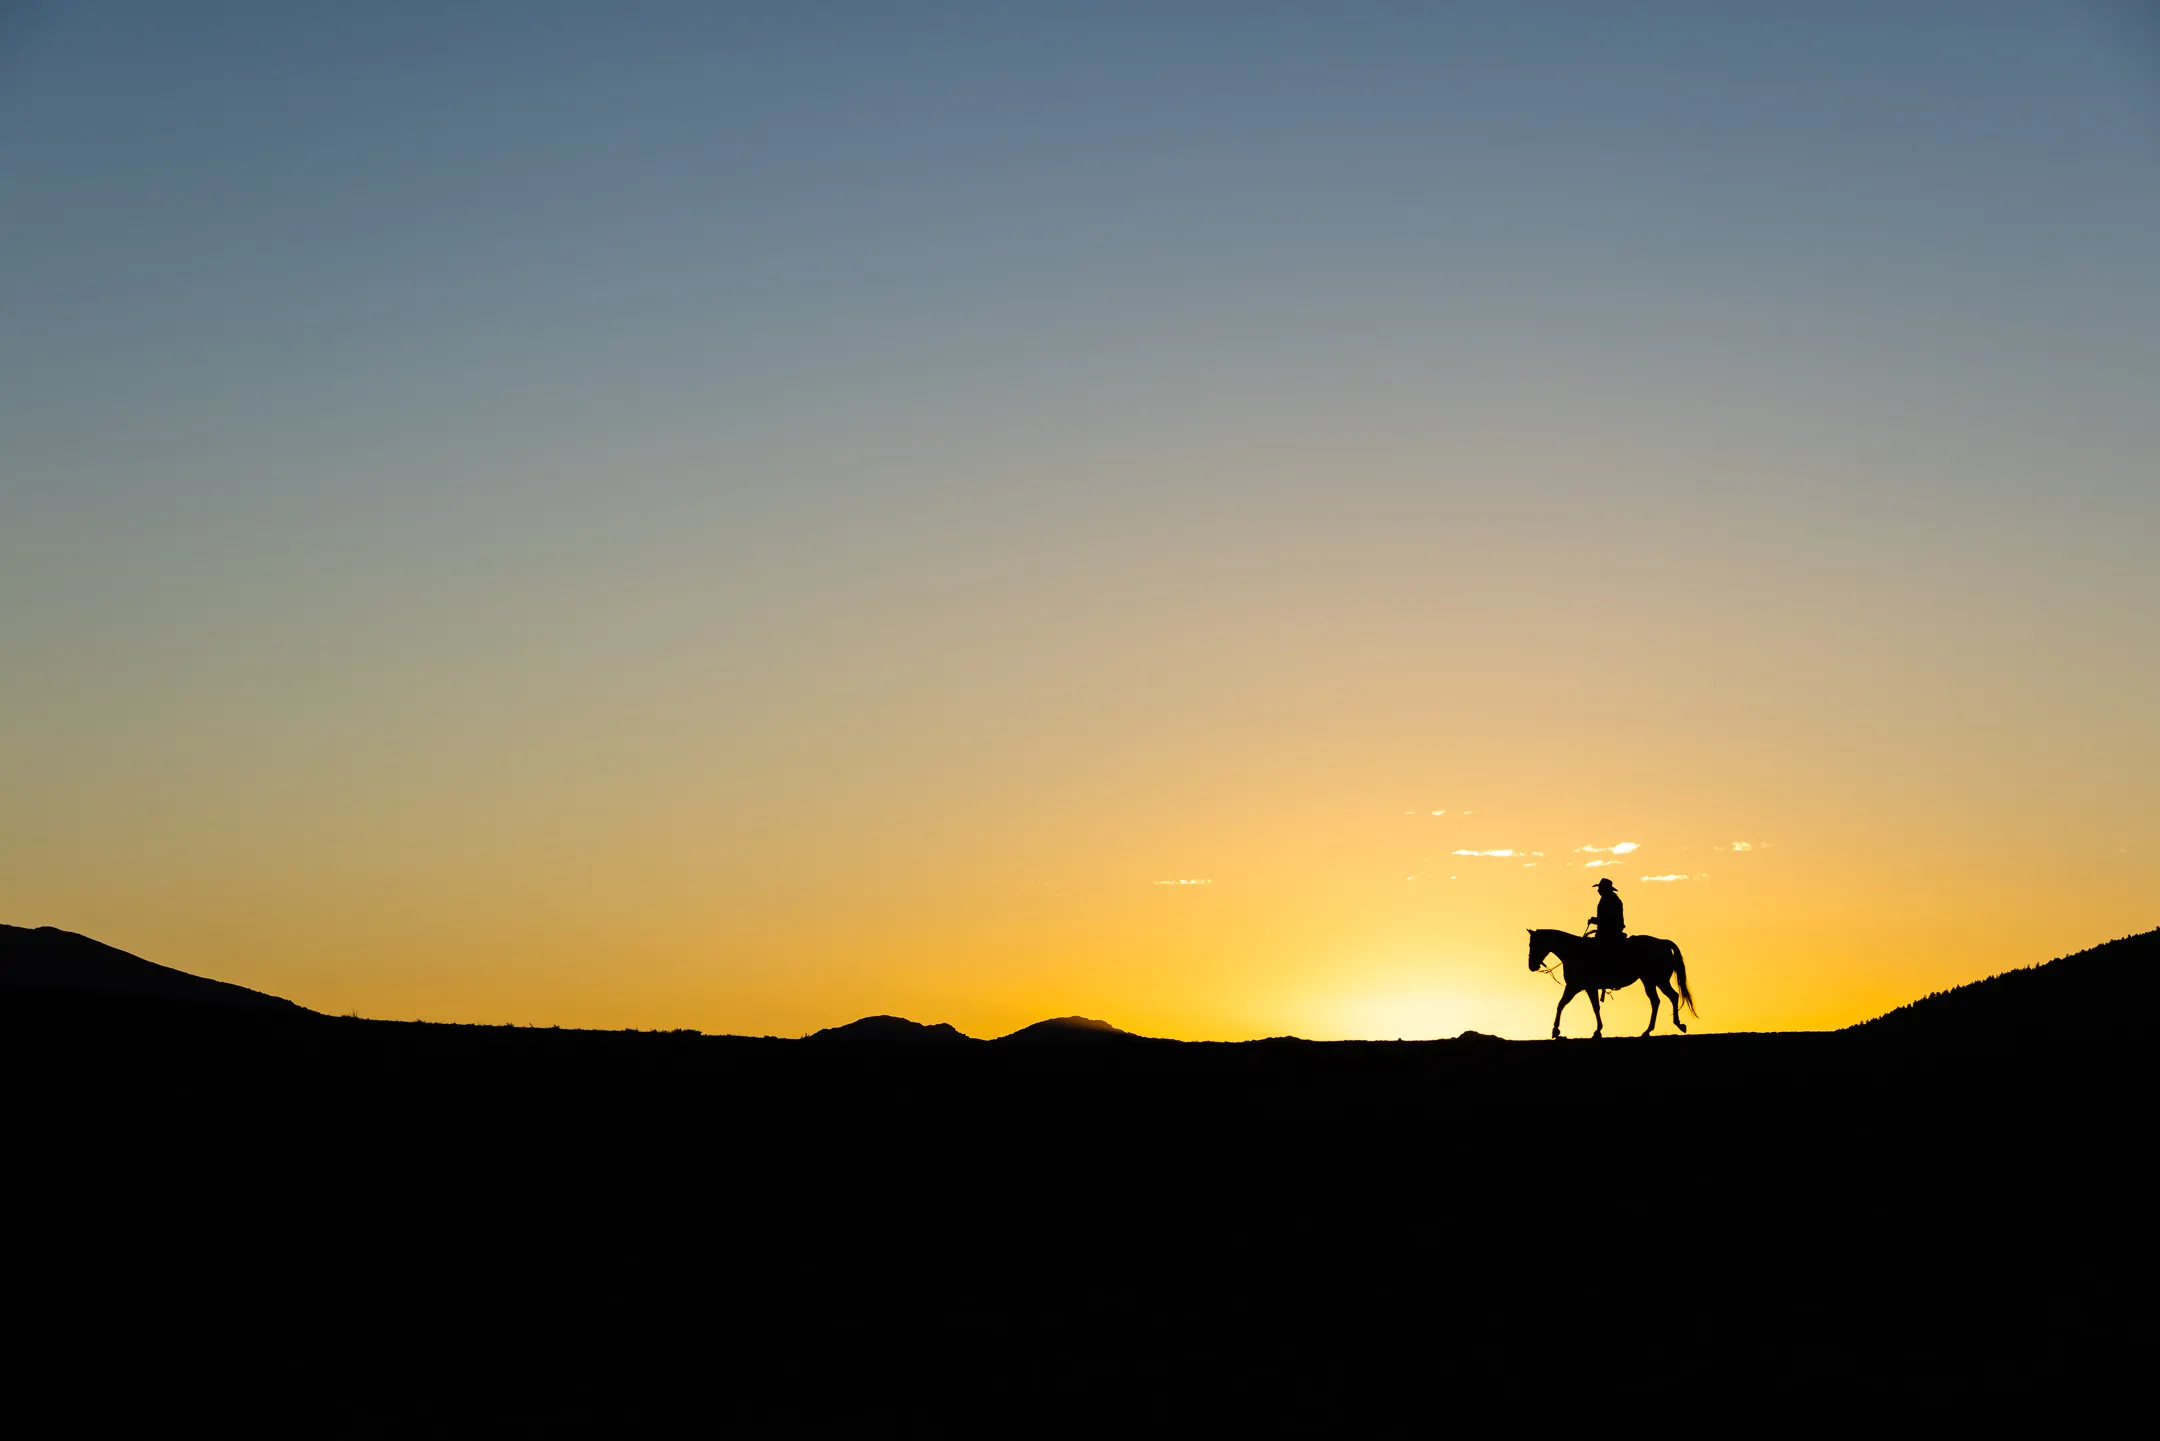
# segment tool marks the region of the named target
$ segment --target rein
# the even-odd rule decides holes
[[[1548,950],[1547,963],[1542,967],[1534,969],[1534,973],[1547,976],[1557,986],[1564,986],[1559,974],[1564,965],[1564,960],[1557,949]]]

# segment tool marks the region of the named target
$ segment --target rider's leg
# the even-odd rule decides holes
[[[1561,1039],[1560,1025],[1561,1015],[1568,1003],[1577,992],[1578,987],[1571,984],[1566,986],[1555,1012],[1552,1034],[1552,1039]]]

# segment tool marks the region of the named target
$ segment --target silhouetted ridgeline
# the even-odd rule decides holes
[[[804,1040],[363,1021],[283,1005],[182,1003],[235,992],[57,932],[7,932],[0,995],[0,1092],[10,1097],[6,1186],[0,1186],[0,1411],[21,1435],[1232,1435],[1633,1434],[1732,1436],[2111,1434],[2110,1419],[2148,1408],[2154,1325],[2140,1259],[2149,1255],[2145,1045],[1907,1045],[1931,1021],[1930,1001],[1857,1032],[1508,1044],[1477,1036],[1418,1043],[1154,1043],[1080,1017],[1040,1023],[990,1043],[894,1017],[871,1017]],[[1951,994],[2042,985],[2043,1006],[2086,1018],[2135,996],[2114,968],[2076,957]],[[2134,958],[2149,936],[2088,954]],[[88,990],[70,976],[143,983]]]
[[[2144,1026],[2133,1008],[2115,1003],[2139,982],[2160,971],[2160,928],[1924,997],[1850,1029],[1859,1034],[2022,1043],[2067,1041]],[[166,967],[78,934],[52,927],[28,928],[0,925],[0,988],[70,990],[306,1015],[316,1014],[282,998]],[[814,1032],[808,1041],[866,1044],[983,1044],[946,1023],[925,1024],[882,1014]],[[1043,1020],[996,1039],[997,1043],[1095,1044],[1152,1040],[1092,1018],[1072,1016]],[[1462,1039],[1492,1039],[1468,1030]]]
[[[2160,973],[2160,929],[2110,942],[2042,964],[2006,972],[1914,1001],[1853,1028],[1858,1033],[1917,1040],[2007,1044],[2095,1043],[2145,1034],[2153,1024],[2141,1007],[2125,1003]]]
[[[52,927],[28,928],[0,925],[0,987],[77,990],[199,1004],[299,1013],[304,1010],[288,1000],[159,965],[84,936]]]

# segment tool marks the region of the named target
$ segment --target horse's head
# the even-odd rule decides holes
[[[1541,969],[1541,963],[1549,952],[1549,946],[1540,942],[1536,929],[1529,929],[1529,945],[1528,968],[1532,973]]]

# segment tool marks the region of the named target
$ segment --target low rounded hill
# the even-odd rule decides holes
[[[947,1044],[972,1045],[984,1043],[945,1023],[925,1024],[892,1015],[877,1015],[815,1032],[805,1039],[813,1042],[895,1045]],[[995,1039],[995,1044],[1111,1044],[1149,1040],[1103,1021],[1077,1016],[1046,1019]]]
[[[1118,1028],[1104,1021],[1078,1016],[1070,1016],[1040,1021],[998,1038],[997,1043],[1044,1044],[1095,1044],[1137,1042],[1151,1039]]]
[[[977,1040],[962,1033],[948,1023],[925,1024],[890,1015],[877,1015],[818,1031],[805,1038],[810,1041],[832,1043],[917,1044],[980,1044]]]

